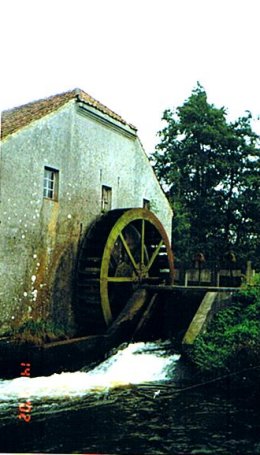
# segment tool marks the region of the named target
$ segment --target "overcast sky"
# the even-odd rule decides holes
[[[236,118],[249,109],[255,117],[260,113],[260,0],[58,0],[0,0],[1,63],[0,84],[0,106],[2,110],[78,87],[85,91],[120,115],[127,121],[137,126],[140,138],[149,154],[158,140],[156,133],[162,126],[161,119],[164,109],[180,106],[188,97],[198,81],[203,85],[208,95],[208,100],[218,107],[225,106],[228,110],[231,119]],[[253,126],[260,133],[260,120]]]

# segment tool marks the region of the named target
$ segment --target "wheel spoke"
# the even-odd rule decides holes
[[[107,276],[106,281],[111,282],[119,283],[128,282],[135,282],[136,280],[136,276],[130,277],[123,277],[116,276],[112,277],[108,277]]]
[[[161,240],[153,254],[149,261],[149,262],[147,266],[147,270],[149,270],[153,264],[155,260],[159,253],[160,249],[164,242],[162,241],[164,240]]]
[[[144,265],[144,260],[145,244],[145,220],[142,220],[141,238],[141,267],[145,266]]]
[[[128,256],[135,270],[138,271],[138,266],[133,256],[125,239],[123,236],[122,232],[120,232],[119,236],[127,253]]]

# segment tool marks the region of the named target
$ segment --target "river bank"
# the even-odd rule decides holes
[[[249,398],[254,399],[259,399],[260,367],[260,277],[258,274],[252,283],[243,287],[237,291],[233,297],[231,305],[218,311],[208,326],[206,331],[201,332],[188,352],[186,352],[187,361],[192,365],[194,371],[193,374],[205,381],[210,381],[222,377],[225,382],[230,383],[230,389]],[[216,381],[221,385],[221,381]],[[229,385],[225,383],[225,388]]]

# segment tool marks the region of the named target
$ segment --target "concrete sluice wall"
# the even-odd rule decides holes
[[[181,290],[174,290],[174,292],[167,292],[161,296],[163,307],[163,317],[162,336],[166,338],[175,338],[178,344],[180,343],[188,327],[200,305],[205,293],[206,292],[200,289],[191,291],[183,289]]]
[[[158,301],[156,310],[149,321],[146,328],[146,332],[141,335],[149,339],[171,339],[174,345],[178,351],[187,354],[190,348],[199,334],[205,332],[209,324],[214,316],[219,310],[232,304],[235,288],[230,288],[222,289],[210,287],[204,288],[193,288],[177,287],[162,292],[158,297]]]

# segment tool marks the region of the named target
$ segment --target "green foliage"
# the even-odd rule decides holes
[[[237,293],[235,300],[231,307],[219,311],[212,321],[206,333],[200,335],[194,343],[192,354],[192,359],[196,366],[203,372],[211,372],[215,370],[220,370],[228,372],[232,371],[236,369],[250,367],[260,363],[260,322],[259,318],[260,310],[260,275],[256,277],[254,285],[250,286],[246,286]]]
[[[27,321],[21,326],[17,328],[13,331],[12,336],[15,340],[25,342],[36,344],[40,345],[46,342],[56,341],[58,340],[65,339],[66,337],[63,327],[58,326],[53,323],[49,321],[37,320],[38,321],[31,320]]]
[[[225,109],[216,107],[208,103],[206,92],[199,83],[185,103],[174,111],[166,110],[163,116],[166,126],[159,133],[160,142],[151,158],[157,175],[168,194],[173,206],[175,215],[173,237],[176,256],[183,261],[188,254],[190,260],[196,252],[202,251],[208,260],[220,260],[228,250],[235,250],[236,256],[244,260],[254,260],[254,265],[259,264],[260,204],[259,173],[260,168],[259,151],[259,137],[251,128],[252,115],[248,112],[233,123],[227,121]]]
[[[189,242],[191,225],[188,213],[182,205],[180,201],[175,201],[172,203],[174,215],[172,228],[173,232],[173,243],[178,245],[177,251],[174,251],[175,255],[175,260],[181,259],[182,261],[187,262],[189,261],[189,251],[190,247]],[[182,252],[181,258],[176,255]]]

